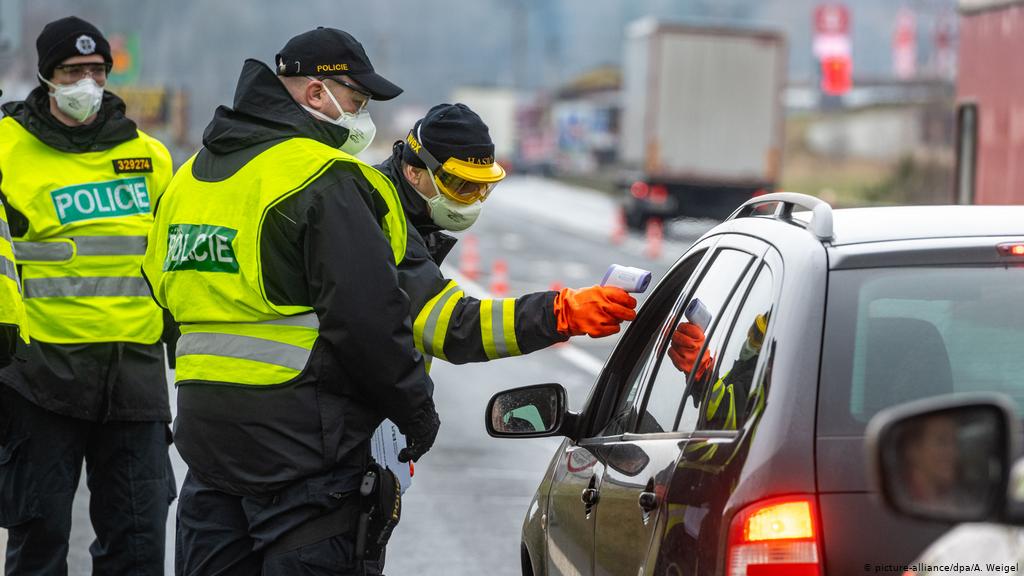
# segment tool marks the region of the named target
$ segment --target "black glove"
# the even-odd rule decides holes
[[[403,426],[398,427],[406,437],[407,447],[402,449],[397,457],[400,462],[417,461],[431,448],[436,438],[440,423],[432,400],[428,400],[424,407],[420,410],[416,417]]]

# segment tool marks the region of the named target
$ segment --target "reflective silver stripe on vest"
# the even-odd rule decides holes
[[[8,258],[6,256],[0,255],[0,275],[8,277],[18,285],[19,292],[21,291],[21,287],[19,281],[16,269],[16,265]]]
[[[253,323],[256,324],[263,324],[304,327],[314,329],[319,329],[319,319],[315,312],[308,313],[271,320]]]
[[[71,260],[74,255],[74,250],[72,244],[68,242],[38,242],[14,241],[13,246],[16,259],[26,261],[49,261],[58,262]]]
[[[109,296],[114,297],[150,297],[151,293],[146,281],[140,277],[65,277],[61,278],[25,278],[24,283],[24,298],[71,297]]]
[[[88,236],[71,238],[77,247],[77,254],[81,256],[104,256],[145,255],[148,239],[144,236]],[[49,261],[58,262],[70,260],[74,255],[74,249],[70,242],[40,242],[18,241],[13,243],[17,259],[29,261]]]
[[[298,346],[254,337],[228,334],[202,333],[183,333],[177,342],[176,357],[199,354],[249,360],[285,367],[302,372],[312,352]]]
[[[83,256],[106,256],[129,255],[145,255],[147,246],[147,237],[143,236],[90,236],[73,238],[77,246],[77,254]]]
[[[458,284],[452,283],[435,302],[424,324],[422,340],[424,349],[423,352],[432,356],[440,356],[443,352],[443,340],[444,336],[442,334],[442,350],[435,351],[434,342],[435,332],[439,322],[441,313],[451,295],[460,290]]]
[[[4,220],[0,218],[0,238],[6,239],[9,243],[11,241],[10,230],[8,223]]]

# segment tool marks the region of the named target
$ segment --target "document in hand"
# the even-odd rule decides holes
[[[384,420],[375,432],[371,439],[371,454],[375,461],[380,465],[391,470],[398,479],[403,494],[411,485],[412,480],[410,463],[401,463],[398,459],[399,452],[406,447],[406,439],[395,424],[389,420]]]

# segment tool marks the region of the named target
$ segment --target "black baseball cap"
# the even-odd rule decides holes
[[[374,100],[389,100],[402,93],[402,89],[376,73],[361,44],[351,35],[346,32],[332,28],[320,27],[298,35],[290,39],[277,55],[275,59],[278,76],[310,76],[317,77],[346,75],[352,78],[368,91]]]

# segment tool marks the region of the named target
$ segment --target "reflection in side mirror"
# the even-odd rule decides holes
[[[897,512],[924,519],[954,521],[989,521],[1003,517],[1011,460],[1011,444],[1016,438],[1014,428],[1016,420],[1012,402],[1000,396],[986,395],[961,395],[932,398],[887,409],[875,416],[869,425],[867,443],[877,488],[889,506]]]
[[[557,384],[540,384],[506,391],[496,394],[489,402],[486,414],[486,427],[489,434],[495,437],[536,437],[551,436],[560,432],[566,416],[566,394],[564,388]]]

